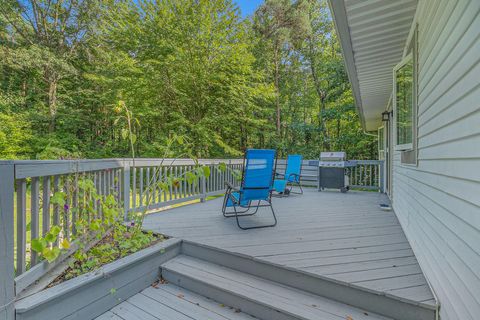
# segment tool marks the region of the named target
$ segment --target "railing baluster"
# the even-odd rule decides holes
[[[137,207],[136,205],[137,201],[137,185],[136,187],[137,179],[136,177],[137,173],[136,167],[132,167],[132,206],[132,210],[133,208],[134,212]]]
[[[191,185],[187,180],[185,187],[186,185],[185,189],[187,189],[187,196],[191,196],[192,194],[192,190]],[[189,165],[187,165],[187,171],[190,171],[191,170]]]
[[[178,187],[176,184],[174,187],[174,198],[177,199],[178,199]],[[176,179],[178,176],[178,166],[175,166],[174,169],[174,175]]]
[[[372,165],[369,165],[369,185],[372,186]]]
[[[152,204],[156,204],[157,202],[157,183],[158,171],[158,167],[154,166],[153,168],[152,166],[153,171],[153,175],[152,180],[153,178],[152,193]]]
[[[43,181],[42,188],[43,186],[42,207],[42,236],[45,236],[48,231],[49,231],[50,227],[50,178],[49,176],[45,176],[44,178],[43,176]]]
[[[183,198],[183,184],[182,180],[180,180],[179,183],[179,198]],[[183,166],[179,166],[178,169],[178,175],[179,179],[181,179],[183,178]]]
[[[77,233],[76,225],[77,221],[77,217],[79,208],[79,200],[78,179],[78,173],[75,173],[74,177],[73,198],[72,206],[71,210],[72,214],[72,235],[76,235]]]
[[[118,197],[118,190],[117,185],[118,181],[117,176],[117,169],[112,169],[111,172],[111,194],[112,194],[116,197]]]
[[[30,225],[31,239],[35,239],[39,237],[39,179],[35,176],[31,181],[31,220]],[[31,249],[31,266],[34,266],[37,262],[37,253]]]
[[[164,167],[160,166],[158,168],[158,177],[157,184],[158,184],[162,185],[163,179],[163,168]],[[159,185],[158,192],[158,203],[160,203],[164,201],[164,194],[163,190]]]
[[[129,163],[125,164],[122,171],[121,191],[121,196],[122,194],[124,212],[123,213],[124,217],[124,221],[128,221],[129,217],[130,208],[131,208],[130,204],[131,188],[131,168]]]
[[[99,199],[94,201],[95,202],[95,206],[94,217],[91,218],[96,218],[101,217],[102,213],[101,200],[100,200],[103,195],[103,178],[102,180],[103,175],[102,171],[97,171],[95,174],[96,180],[96,184],[95,182],[97,194]],[[90,223],[91,219],[90,214],[88,214],[88,222]],[[87,196],[85,193],[84,198],[85,204],[87,200]],[[83,175],[83,179],[85,179],[85,175]]]
[[[142,207],[144,202],[143,201],[144,186],[143,175],[143,167],[141,167],[139,173],[139,182],[140,184],[139,189],[140,187],[139,194],[139,206]]]
[[[17,268],[16,272],[17,276],[23,274],[26,269],[26,179],[18,179],[17,182]]]
[[[184,178],[183,183],[184,197],[188,197],[188,182],[186,181],[186,177],[185,173],[188,172],[188,166],[184,166]]]
[[[151,186],[150,181],[151,177],[150,176],[150,167],[147,167],[146,170],[146,192],[146,205],[148,206],[150,203],[150,197],[151,189],[150,191]]]
[[[173,188],[171,184],[169,184],[169,200],[172,200]],[[173,170],[171,166],[168,169],[168,177],[171,177],[173,173]]]
[[[98,194],[99,192],[99,176],[98,172],[94,172],[92,175],[93,181],[93,183]],[[95,213],[98,209],[98,201],[96,200],[94,201],[93,202],[93,208],[95,211]]]
[[[212,191],[215,191],[217,187],[217,176],[214,168],[210,166],[210,169],[213,182]]]
[[[58,226],[59,224],[59,206],[58,204],[54,204],[53,221],[52,220],[53,225]],[[55,176],[54,177],[54,194],[60,191],[60,186],[59,188],[60,182],[60,177],[61,176],[57,175]],[[55,243],[56,246],[58,243],[58,237],[57,240]]]
[[[114,178],[115,176],[115,169],[111,169],[108,171],[109,177],[109,182],[108,189],[109,187],[109,192],[108,194],[110,195],[114,194],[115,190],[114,188],[115,184]]]
[[[64,237],[68,240],[70,240],[69,224],[69,219],[70,205],[70,189],[69,176],[65,176],[65,181],[64,185],[66,196],[66,206],[64,206],[64,211],[63,209],[64,215],[63,221],[64,227],[63,225],[64,231]]]
[[[110,195],[112,191],[111,189],[112,183],[112,178],[111,171],[109,168],[106,172],[106,196]]]
[[[121,185],[122,179],[121,174],[123,173],[121,169],[115,169],[115,188],[117,203],[119,203],[120,204],[122,200],[122,192],[121,194],[122,187],[122,183]]]
[[[204,177],[206,178],[206,186],[207,192],[210,192],[212,189],[212,179],[210,178],[211,176],[211,172],[210,175],[208,177]]]

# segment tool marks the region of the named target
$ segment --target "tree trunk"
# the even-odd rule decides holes
[[[49,133],[53,133],[55,128],[55,120],[57,112],[57,87],[58,83],[57,80],[51,80],[49,83],[49,91],[48,95],[49,109],[50,116]]]
[[[274,53],[274,79],[275,93],[276,115],[276,125],[277,135],[280,136],[281,134],[281,115],[280,98],[279,77],[279,47],[277,43],[275,44]]]

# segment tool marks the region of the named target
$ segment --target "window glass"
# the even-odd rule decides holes
[[[395,73],[396,93],[396,113],[397,145],[404,145],[412,143],[413,127],[413,63],[411,58],[404,65],[397,69]]]
[[[379,160],[383,160],[384,158],[384,127],[382,127],[378,129],[378,154]]]

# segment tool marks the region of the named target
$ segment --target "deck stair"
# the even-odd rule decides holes
[[[261,319],[289,320],[293,319],[312,320],[365,320],[388,319],[407,320],[434,319],[434,310],[404,301],[399,301],[387,296],[321,277],[249,257],[194,243],[184,241],[182,254],[161,265],[162,277],[169,282],[240,310]]]
[[[384,320],[388,318],[376,315],[363,310],[293,288],[212,263],[185,255],[180,255],[164,265],[162,270],[164,279],[225,304],[232,306],[261,319],[291,320],[295,319],[308,320],[338,320],[343,319],[374,320]]]

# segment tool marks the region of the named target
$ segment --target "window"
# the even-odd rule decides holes
[[[414,123],[414,72],[412,55],[410,52],[402,62],[395,67],[394,72],[394,100],[396,131],[396,146],[397,150],[408,150],[413,149]]]
[[[384,160],[385,158],[385,138],[384,127],[380,127],[378,130],[378,159],[380,160]]]
[[[418,81],[418,26],[416,25],[408,46],[406,49],[408,54],[405,57],[394,69],[393,78],[394,83],[393,88],[393,106],[394,110],[393,121],[394,127],[393,129],[395,150],[402,152],[400,160],[402,164],[411,165],[418,165],[417,156],[418,156],[417,147],[417,103]]]

